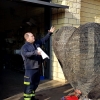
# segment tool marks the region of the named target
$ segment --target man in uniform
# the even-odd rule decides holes
[[[51,27],[46,36],[43,38],[37,41],[35,41],[35,39],[34,35],[30,32],[25,33],[24,37],[26,41],[25,43],[21,48],[21,55],[23,59],[25,68],[24,84],[25,85],[24,96],[24,100],[39,100],[35,98],[35,91],[37,88],[39,84],[40,79],[39,66],[39,59],[41,55],[41,51],[40,53],[37,49],[37,47],[39,47],[45,43],[49,38],[51,36],[55,29],[54,27]]]

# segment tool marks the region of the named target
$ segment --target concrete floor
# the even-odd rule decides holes
[[[17,71],[5,70],[7,69],[1,71],[0,80],[1,78],[0,85],[0,100],[23,100],[23,92],[24,88],[23,83],[23,79],[24,73],[16,72]],[[36,92],[36,97],[40,99],[38,100],[60,100],[61,97],[65,95],[69,95],[68,94],[73,92],[73,88],[69,85],[71,84],[66,84],[53,80],[45,80],[41,81],[38,88]]]

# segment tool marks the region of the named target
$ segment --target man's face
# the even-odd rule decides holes
[[[34,35],[31,33],[27,34],[29,35],[28,40],[28,42],[33,43],[34,43],[35,39]]]

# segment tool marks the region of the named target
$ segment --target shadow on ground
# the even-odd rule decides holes
[[[42,91],[37,92],[36,97],[40,100],[60,100],[61,97],[69,94],[73,92],[73,89],[70,84],[66,84],[66,85],[54,88]]]
[[[13,70],[14,71],[6,69],[1,71],[0,72],[0,77],[1,75],[0,80],[1,80],[0,83],[0,100],[3,100],[7,98],[20,93],[23,92],[23,87],[24,89],[23,84],[23,75],[25,74],[18,72],[17,72]]]
[[[19,72],[8,70],[2,70],[1,75],[1,77],[0,77],[2,81],[0,83],[0,91],[1,93],[0,100],[23,100],[23,88],[24,90],[23,82],[23,78],[24,74]],[[60,100],[61,97],[67,95],[68,95],[68,94],[73,92],[73,89],[70,84],[64,84],[64,85],[57,87],[53,87],[52,89],[52,86],[50,90],[50,88],[48,89],[43,89],[43,87],[41,88],[40,86],[41,90],[39,89],[40,90],[36,92],[36,98],[38,98],[40,100]],[[43,84],[46,83],[45,81]],[[46,87],[45,85],[44,87]]]

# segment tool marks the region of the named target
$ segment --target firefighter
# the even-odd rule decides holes
[[[25,33],[24,36],[26,42],[25,43],[21,48],[21,55],[23,59],[25,68],[24,83],[25,87],[24,92],[24,100],[39,100],[35,98],[35,92],[39,84],[40,79],[39,66],[39,59],[41,55],[41,51],[40,53],[37,49],[37,47],[39,47],[44,44],[45,44],[45,43],[49,38],[51,36],[55,29],[55,27],[51,27],[46,36],[43,38],[37,41],[35,41],[35,39],[34,35],[30,32]]]

